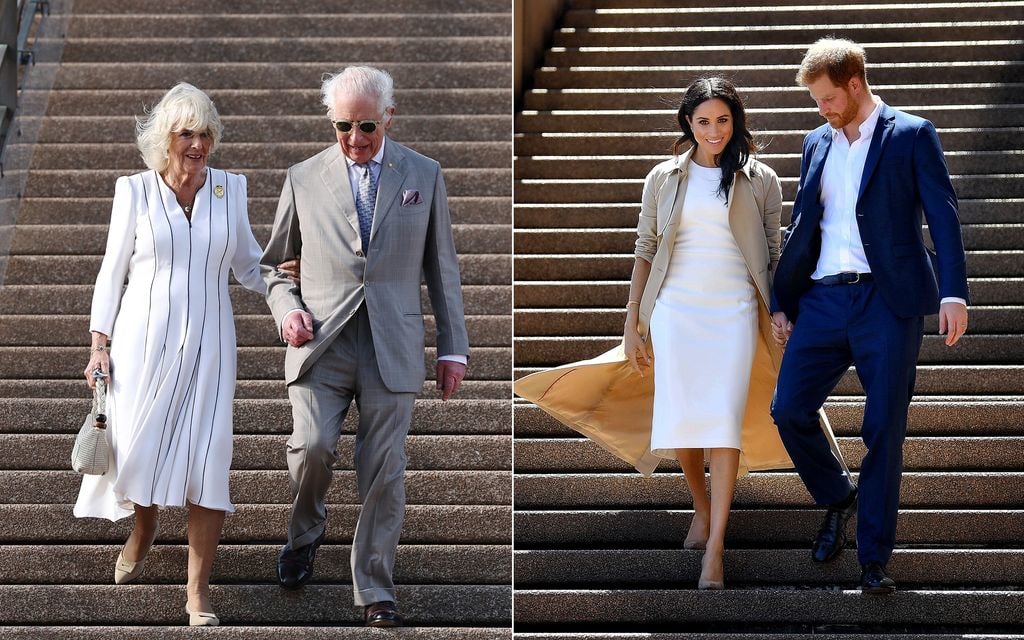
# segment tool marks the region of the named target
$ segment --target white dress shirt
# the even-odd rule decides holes
[[[878,124],[882,102],[877,96],[872,96],[876,107],[859,127],[859,138],[851,144],[843,129],[833,129],[831,147],[826,158],[821,181],[820,201],[824,209],[820,225],[822,234],[821,248],[816,268],[811,277],[816,280],[827,276],[845,272],[870,273],[871,269],[867,260],[856,216],[856,207],[867,155],[873,135]],[[941,303],[953,301],[966,305],[966,300],[955,297],[942,298]]]
[[[354,196],[359,193],[359,182],[362,176],[362,172],[358,164],[346,156],[344,156],[348,170],[348,176],[351,187],[351,191]],[[382,138],[382,143],[380,148],[370,161],[370,169],[373,173],[374,182],[378,184],[382,166],[385,145],[387,144],[387,137]],[[436,359],[458,362],[465,365],[469,362],[467,356],[459,354],[453,354],[449,355],[441,355]],[[287,318],[295,312],[302,309],[295,309],[286,314],[282,321],[282,326]]]

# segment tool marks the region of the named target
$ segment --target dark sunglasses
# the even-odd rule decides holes
[[[338,120],[332,122],[336,129],[343,133],[349,133],[354,127],[358,127],[360,131],[366,134],[371,134],[375,132],[377,128],[381,123],[378,121],[354,121]]]

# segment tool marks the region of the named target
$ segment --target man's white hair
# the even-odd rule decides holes
[[[321,90],[321,97],[329,118],[334,120],[333,107],[338,97],[343,95],[354,96],[367,96],[376,99],[381,117],[385,122],[391,118],[386,109],[396,106],[394,95],[394,85],[393,80],[389,73],[383,70],[366,66],[350,66],[335,74],[325,74]]]
[[[136,130],[137,145],[147,167],[163,173],[169,163],[168,153],[170,146],[171,135],[175,132],[186,130],[197,132],[208,130],[212,138],[210,153],[216,148],[222,138],[223,126],[214,104],[207,94],[190,84],[182,82],[176,85],[164,95],[158,103],[143,117],[137,117]]]

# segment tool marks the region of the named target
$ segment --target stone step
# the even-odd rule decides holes
[[[517,132],[514,138],[515,154],[520,157],[557,155],[564,156],[646,155],[659,154],[668,158],[673,143],[678,136],[678,125],[667,120],[656,131],[587,133],[583,132],[546,132],[542,135]],[[938,127],[937,131],[944,149],[950,151],[1013,150],[1019,148],[1019,139],[1024,133],[1024,128],[1016,127],[965,128],[961,127]],[[762,145],[767,145],[764,152],[779,153],[801,153],[803,141],[810,129],[789,129],[771,130],[753,125],[751,131]]]
[[[635,472],[623,474],[515,474],[515,509],[654,508],[678,508],[691,503],[681,472],[671,473],[662,473],[646,478]],[[907,508],[986,508],[1019,509],[1024,506],[1024,498],[1019,489],[1024,473],[1006,472],[907,472],[903,474],[900,504]],[[737,480],[733,506],[738,507],[808,507],[813,503],[798,475],[790,472],[753,473]]]
[[[1014,437],[908,437],[903,446],[903,471],[1012,471],[1020,468],[1020,461],[1024,454],[1024,434]],[[521,435],[515,442],[515,468],[517,473],[626,473],[632,470],[632,466],[616,458],[593,442],[585,438],[525,439]],[[867,450],[860,437],[841,437],[839,442],[844,458],[851,469],[859,469]],[[52,441],[33,437],[5,438],[0,435],[0,442],[10,442],[12,459],[25,459],[34,444],[59,447],[55,436]],[[62,452],[68,455],[53,456],[52,466],[45,466],[41,461],[38,468],[59,468],[60,463],[66,466],[70,448],[68,443]],[[676,465],[669,460],[664,467],[676,470]],[[249,456],[248,460],[255,460],[256,456]],[[279,457],[283,459],[283,446]]]
[[[663,108],[648,110],[618,110],[524,112],[516,118],[515,129],[517,133],[574,132],[669,131],[678,132],[675,109],[667,110]],[[969,105],[908,105],[901,108],[910,113],[930,120],[938,127],[960,126],[965,127],[1024,127],[1024,104],[1001,104],[996,110],[990,105],[973,104]],[[752,128],[783,129],[794,128],[809,131],[824,123],[814,106],[753,109],[746,110]]]
[[[515,525],[516,549],[555,548],[577,549],[592,548],[612,548],[681,547],[693,515],[693,511],[636,509],[620,510],[581,509],[565,511],[544,511],[516,510]],[[945,547],[972,548],[1017,548],[1024,531],[1024,511],[1008,509],[971,509],[960,507],[948,510],[903,508],[898,514],[897,534],[900,549]],[[761,505],[750,508],[734,508],[731,512],[726,537],[727,548],[760,548],[793,547],[808,549],[821,523],[823,509],[778,509]]]
[[[23,398],[43,399],[72,398],[79,399],[88,396],[83,379],[50,379],[42,378],[32,380],[10,379],[0,379],[0,398]],[[462,381],[457,396],[458,400],[479,400],[500,399],[506,401],[511,397],[511,383],[508,379],[492,380],[469,380]],[[235,399],[287,399],[287,390],[283,380],[256,380],[243,378],[236,381]],[[428,378],[424,382],[419,401],[440,399],[440,394],[436,387],[436,381]]]
[[[101,144],[92,143],[70,144],[38,144],[33,151],[33,169],[54,170],[78,170],[86,166],[91,170],[119,170],[123,173],[145,171],[145,166],[141,163],[135,143]],[[251,169],[278,170],[310,158],[326,148],[326,142],[269,144],[251,143],[225,143],[218,147],[213,158],[213,163],[230,171],[246,173]],[[512,145],[506,141],[485,142],[426,142],[416,145],[416,151],[436,160],[446,170],[508,168]]]
[[[667,65],[661,68],[621,69],[600,67],[579,69],[543,68],[534,73],[534,87],[544,89],[589,88],[671,87],[679,84],[681,78],[689,78],[701,75],[729,75],[737,86],[793,86],[798,60],[789,65]],[[949,83],[980,82],[1000,82],[1019,83],[1024,81],[1024,62],[1008,62],[995,60],[964,62],[915,62],[911,67],[896,63],[872,64],[872,77],[889,84],[926,84],[938,77]],[[96,79],[89,78],[90,84],[97,84],[106,80],[102,77],[105,68],[96,70]],[[197,69],[192,74],[205,80],[208,76]],[[130,87],[142,82],[132,77]],[[65,83],[60,83],[59,88],[71,88]]]
[[[27,197],[22,199],[17,221],[19,226],[38,224],[106,224],[110,219],[114,186],[113,183],[96,188],[95,193],[110,194],[104,197],[58,198],[37,198]],[[480,196],[449,196],[449,207],[454,224],[511,224],[511,197],[484,195]],[[271,197],[254,197],[250,194],[248,201],[250,223],[256,225],[273,223],[279,201],[279,194]],[[240,173],[247,174],[248,169],[240,169]]]
[[[641,202],[643,179],[594,179],[590,180],[566,179],[545,179],[541,180],[517,180],[514,187],[517,202],[540,203],[551,203],[607,202],[612,203]],[[971,199],[986,198],[1024,198],[1024,180],[1019,174],[957,175],[953,174],[951,181],[957,196]],[[791,201],[795,196],[798,184],[798,177],[781,176],[780,180],[784,199]]]
[[[854,626],[890,637],[886,631],[891,628],[922,627],[982,629],[990,625],[999,631],[1021,624],[1024,619],[1024,592],[999,590],[901,591],[898,598],[867,598],[859,590],[732,589],[715,593],[703,593],[693,589],[542,590],[518,589],[515,596],[514,616],[518,630],[529,630],[531,625],[553,625],[565,620],[565,611],[572,611],[573,624],[584,629],[597,625],[625,626],[637,632],[650,628],[681,627],[694,631],[720,630],[725,625],[766,630],[766,626],[791,627],[796,617],[802,625]]]
[[[52,170],[32,169],[24,192],[27,197],[88,197],[100,191],[108,191],[125,172],[116,170],[70,169]],[[511,171],[507,168],[459,169],[443,170],[446,187],[456,196],[511,196]],[[279,197],[286,175],[287,167],[277,169],[246,169],[245,174],[248,181],[248,194],[254,197]]]
[[[1002,335],[970,335],[951,348],[944,345],[945,336],[925,335],[919,357],[920,364],[1017,364],[1024,360],[1024,342],[1019,334]],[[622,336],[557,338],[547,337],[525,337],[517,336],[514,341],[516,365],[552,366],[591,358],[612,348],[621,342]],[[0,349],[0,371],[7,371],[5,352],[12,348]],[[243,358],[239,358],[241,371]]]
[[[770,45],[755,44],[685,45],[654,47],[621,47],[579,48],[555,47],[547,50],[543,62],[543,67],[636,67],[686,64],[706,56],[711,57],[716,65],[791,64],[801,59],[809,44]],[[890,42],[868,43],[864,47],[872,66],[880,63],[919,62],[959,62],[995,60],[1005,56],[1007,50],[1019,49],[1024,44],[1024,40],[1012,39],[970,41],[958,40],[926,42]],[[75,57],[76,41],[72,40],[65,46],[65,53],[70,49]],[[410,47],[409,58],[419,61],[417,49]],[[88,60],[103,60],[98,50]],[[282,52],[282,60],[292,60],[288,52]],[[175,59],[172,51],[168,51],[164,59]],[[207,61],[205,57],[196,60]]]
[[[73,504],[0,504],[0,540],[5,544],[41,544],[46,543],[69,544],[123,544],[132,530],[133,519],[129,518],[113,523],[104,519],[73,517]],[[507,502],[503,505],[407,505],[401,544],[474,545],[507,545],[511,543],[512,508]],[[222,538],[223,544],[283,544],[286,540],[291,508],[289,504],[237,504],[235,512],[226,518]],[[360,508],[356,505],[331,505],[326,535],[326,544],[351,544]],[[187,512],[184,508],[166,508],[161,513],[157,544],[181,544],[187,542],[186,532]],[[75,492],[68,502],[73,501],[78,490],[75,482]],[[61,527],[54,527],[53,522],[61,522]]]
[[[938,396],[996,395],[1015,395],[1024,391],[1024,365],[947,365],[934,366],[918,365],[917,372],[915,395],[919,398]],[[841,379],[833,391],[834,396],[862,396],[864,392],[854,369],[852,367]],[[538,367],[517,367],[513,374],[516,379],[542,369]],[[955,430],[960,428],[959,417],[948,426]],[[519,433],[525,428],[521,422],[516,426]],[[986,424],[984,429],[996,429],[996,425]],[[0,386],[0,397],[4,396]],[[938,426],[928,423],[931,428]]]
[[[90,37],[82,35],[65,39],[61,63],[104,63],[114,60],[130,60],[140,63],[209,63],[260,62],[272,64],[303,62],[317,63],[330,67],[338,66],[340,51],[348,61],[371,60],[375,63],[397,63],[401,64],[446,62],[457,63],[465,61],[507,63],[511,58],[512,42],[509,37],[492,33],[463,37],[437,38],[438,34],[397,38],[363,37],[339,37],[337,33],[326,37],[295,37],[283,38],[279,36],[231,37],[208,36],[189,39],[189,46],[182,47],[180,38],[167,37],[167,33],[155,36],[135,38]],[[198,20],[218,19],[212,16],[204,16],[189,23],[190,32]],[[36,45],[42,48],[56,43],[40,39]],[[986,50],[989,46],[982,45],[979,49]]]
[[[9,640],[192,640],[197,637],[195,630],[187,626],[72,626],[8,626],[3,629],[4,637]],[[235,626],[205,627],[202,632],[202,636],[219,640],[321,640],[361,640],[367,637],[366,628],[357,625],[347,627],[331,626],[327,627],[303,626],[298,623],[294,625],[282,626],[267,625],[259,626],[242,625]],[[512,630],[507,628],[487,627],[460,627],[417,627],[413,632],[416,640],[512,640]],[[816,636],[813,640],[833,640],[833,636]],[[929,640],[951,640],[947,636],[929,637]],[[1010,640],[1017,636],[1001,636]],[[919,640],[916,636],[905,640]]]
[[[614,229],[570,228],[521,229],[514,230],[514,246],[517,255],[563,254],[617,254],[630,252],[634,249],[637,238],[635,223],[630,227]],[[964,246],[967,250],[1013,250],[1024,246],[1024,223],[1014,224],[966,224],[961,227]],[[46,235],[26,234],[24,229],[18,232],[27,236],[23,244],[16,233],[10,253],[27,253],[31,250],[42,254],[53,253],[50,249],[61,246],[56,239],[48,240]],[[483,245],[494,236],[498,238],[505,228],[498,226],[491,235],[478,232],[478,227],[470,227],[465,235],[478,234],[479,242],[465,240],[466,244]],[[82,253],[102,251],[102,247],[82,248]],[[486,246],[479,246],[480,252],[489,253]],[[269,228],[263,237],[256,235],[260,241],[269,234]],[[464,240],[457,235],[457,240]]]
[[[652,167],[666,159],[662,154],[646,155],[600,156],[564,156],[554,155],[517,159],[514,166],[516,179],[616,179],[645,177]],[[1013,150],[971,151],[945,151],[945,159],[949,173],[965,175],[976,174],[1009,173],[1024,174],[1024,149]],[[761,153],[756,158],[783,176],[799,176],[801,157],[800,153]]]
[[[87,346],[89,317],[69,315],[54,316],[50,315],[25,316],[21,315],[0,315],[0,346]],[[512,319],[507,315],[482,316],[478,315],[466,315],[466,324],[472,347],[498,347],[511,344],[512,336]],[[274,318],[268,313],[261,315],[235,315],[236,341],[237,346],[277,346],[281,342]],[[426,339],[428,346],[435,346],[436,336],[436,327],[433,316],[424,316]],[[977,332],[993,331],[982,325],[977,327]]]
[[[553,301],[578,309],[625,306],[629,285],[627,272],[621,281],[531,281],[524,279],[517,279],[514,287],[516,312],[527,309],[551,307]],[[1024,305],[1024,278],[969,278],[969,284],[973,305]],[[3,295],[3,289],[0,289],[0,308],[7,309]]]
[[[56,72],[55,89],[165,89],[184,79],[202,89],[242,89],[256,87],[267,89],[306,89],[320,87],[321,75],[364,60],[336,58],[330,62],[279,63],[269,67],[264,63],[150,63],[143,65],[115,62],[62,63]],[[395,85],[410,88],[424,88],[441,85],[453,88],[507,88],[511,73],[511,62],[456,62],[405,63],[385,62],[375,66],[388,71],[394,77]],[[101,23],[111,26],[121,21],[111,17],[103,17]],[[201,23],[189,23],[188,32],[202,31]],[[40,62],[37,66],[45,73],[46,67],[57,63]],[[984,80],[985,74],[979,66],[979,75],[974,77],[974,81]],[[113,37],[108,34],[93,34],[92,37]],[[132,22],[139,23],[137,18],[131,17]],[[1013,81],[1013,74],[1006,81]],[[130,28],[135,29],[139,26],[134,24]],[[163,34],[179,32],[173,30]]]
[[[0,580],[4,584],[110,584],[114,564],[121,549],[120,545],[7,545],[0,547]],[[398,548],[394,578],[397,584],[510,584],[512,559],[509,547],[502,545],[402,545]],[[276,582],[276,561],[282,545],[229,545],[219,545],[211,582],[216,584]],[[181,582],[187,562],[188,546],[157,544],[147,556],[146,571],[132,584],[173,584]],[[350,545],[326,544],[319,549],[316,558],[316,584],[343,584],[351,581]]]
[[[653,640],[864,640],[864,634],[856,632],[863,627],[859,625],[838,625],[824,624],[819,626],[821,630],[809,633],[790,632],[770,633],[763,632],[755,633],[738,632],[734,633],[719,632],[699,633],[656,633],[639,636]],[[515,636],[516,640],[634,640],[638,636],[631,632],[628,625],[620,632],[608,632],[609,625],[602,625],[603,632],[570,633],[548,632],[517,632]],[[961,634],[937,633],[886,633],[884,637],[891,640],[961,640],[965,637]],[[988,634],[980,633],[969,635],[973,640],[1017,640],[1024,639],[1024,635],[1006,634]],[[838,629],[846,629],[852,633],[832,632]],[[86,636],[68,636],[77,639]],[[122,636],[110,636],[116,640]],[[49,640],[51,636],[41,636]],[[175,638],[179,636],[167,636]]]
[[[109,227],[105,224],[95,225],[67,225],[24,225],[13,234],[9,255],[103,255]],[[511,253],[512,237],[508,225],[469,225],[453,224],[452,231],[457,251],[462,255],[483,254]],[[252,230],[257,241],[262,247],[268,242],[272,229],[271,225],[252,224]]]
[[[410,115],[441,115],[449,117],[460,114],[507,114],[513,91],[508,88],[467,89],[435,87],[416,89],[396,87],[395,94],[400,119]],[[97,91],[85,89],[51,91],[47,93],[25,89],[20,96],[26,104],[45,99],[48,114],[52,116],[116,116],[141,113],[145,106],[155,104],[167,89],[153,89],[123,90],[113,89]],[[325,116],[317,86],[306,88],[276,90],[253,88],[207,90],[221,116],[265,116],[269,114],[312,115]],[[992,95],[985,90],[977,93],[979,99]],[[805,106],[807,98],[804,93],[802,103],[796,106]],[[441,160],[432,154],[422,151],[426,154]]]
[[[557,203],[553,204],[533,203],[516,203],[515,208],[515,225],[517,230],[554,227],[569,228],[635,228],[640,202],[634,203]],[[958,214],[963,225],[1010,223],[1020,223],[1019,211],[1024,204],[1024,198],[961,198],[958,202]],[[789,220],[792,210],[792,202],[783,201],[783,217]]]
[[[675,588],[692,588],[700,575],[702,552],[679,549],[572,549],[518,551],[514,554],[516,589],[581,587],[591,589],[606,585],[654,588],[671,585]],[[1008,587],[1021,582],[1024,575],[1024,550],[1018,549],[896,549],[886,569],[898,579],[901,592],[910,589],[962,589],[968,586]],[[759,586],[825,586],[858,584],[861,570],[854,553],[843,553],[836,562],[823,566],[811,563],[807,549],[727,549],[724,556],[725,580],[731,589]],[[108,551],[103,557],[105,570],[116,556]]]
[[[581,111],[607,109],[635,109],[646,110],[678,107],[682,93],[681,87],[653,88],[636,87],[629,89],[594,89],[534,90],[526,92],[523,99],[523,109],[540,111],[557,110]],[[872,85],[872,91],[892,106],[929,104],[942,105],[960,104],[969,105],[982,103],[986,104],[1015,103],[1020,100],[1022,86],[1018,83],[968,83],[958,84],[916,84],[898,85],[888,84]],[[744,86],[739,88],[746,108],[801,108],[812,104],[805,88],[793,85],[789,86]],[[223,114],[222,99],[215,98],[218,108]],[[58,92],[51,99],[51,106],[54,97],[66,92]]]
[[[19,347],[0,347],[0,379],[81,378],[84,347]],[[251,379],[278,380],[283,378],[284,345],[277,347],[239,347],[237,357],[238,377]],[[508,380],[511,369],[511,347],[481,347],[472,349],[472,365],[467,372],[468,378],[480,380]],[[425,375],[433,379],[436,351],[432,346],[425,350]]]
[[[196,14],[151,14],[148,7],[141,16],[130,13],[73,15],[67,38],[106,38],[122,41],[127,34],[134,38],[161,38],[178,33],[187,33],[190,38],[262,37],[280,38],[293,33],[306,38],[335,38],[344,33],[371,34],[376,38],[399,39],[444,35],[445,39],[457,37],[512,37],[512,21],[507,10],[501,12],[475,13],[453,13],[444,9],[434,13],[416,13],[405,17],[376,12],[342,13],[311,13],[307,4],[304,10],[292,15],[285,13],[256,13],[233,15],[226,12],[206,15]],[[343,60],[335,56],[334,66],[343,66]],[[396,82],[396,86],[407,86],[407,82]]]
[[[511,132],[511,118],[507,115],[457,115],[441,118],[430,115],[411,115],[406,117],[397,116],[390,131],[394,139],[408,143],[414,149],[419,141],[490,141],[508,139]],[[222,120],[225,130],[225,143],[320,143],[322,150],[334,144],[329,123],[322,115],[283,115],[270,119],[264,116],[225,116]],[[38,117],[22,119],[25,127],[41,125],[39,143],[130,143],[134,138],[134,116],[46,116],[40,124]],[[280,172],[288,167],[280,166]]]
[[[550,256],[533,256],[517,255],[514,260],[517,280],[579,280],[589,278],[600,280],[616,278],[628,278],[635,260],[632,255],[613,254],[607,255],[583,256],[565,254]],[[1006,277],[1017,278],[1024,275],[1024,250],[1018,251],[967,251],[968,275],[972,278],[989,277],[1002,278]],[[8,273],[15,264],[21,268],[21,261],[31,258],[12,258]]]
[[[1024,435],[1024,408],[1016,400],[1000,400],[998,396],[984,400],[970,400],[963,398],[924,399],[919,394],[910,405],[908,413],[908,435],[913,438],[932,438],[920,441],[927,445],[941,446],[942,437],[998,438],[1003,437],[1017,438]],[[534,405],[517,402],[513,408],[517,448],[524,438],[580,438],[578,433],[563,425]],[[824,406],[834,432],[841,437],[859,436],[863,418],[863,403],[861,397],[856,401],[841,400],[833,396]],[[1005,371],[1019,383],[1024,367],[1016,364]],[[931,368],[931,375],[951,374],[944,368]]]
[[[865,23],[877,21],[881,11],[890,23],[930,22],[943,20],[956,21],[964,19],[964,4],[951,3],[885,3],[874,5],[855,5],[838,7],[834,5],[764,8],[755,12],[746,7],[738,10],[731,7],[703,7],[665,8],[651,11],[607,10],[570,10],[563,16],[561,28],[588,29],[674,27],[684,27],[699,24],[703,26],[735,26],[762,27],[799,25]],[[974,20],[1024,21],[1024,6],[1017,2],[971,2],[970,17]]]
[[[93,284],[102,259],[100,256],[12,256],[8,259],[5,277],[5,285],[32,285],[36,284],[55,285]],[[511,256],[507,254],[469,254],[459,256],[460,273],[463,285],[511,285]]]
[[[995,40],[1019,37],[1019,23],[999,17],[991,19],[978,19],[964,20],[962,16],[950,21],[931,16],[912,21],[897,20],[881,22],[886,16],[875,13],[864,20],[843,22],[829,17],[823,21],[821,17],[808,23],[760,25],[756,31],[759,44],[801,44],[805,46],[822,37],[835,37],[838,33],[863,45],[888,42],[934,42],[954,40]],[[562,26],[552,33],[553,45],[565,47],[604,46],[691,46],[704,44],[709,46],[730,44],[743,45],[751,44],[751,30],[749,25],[712,25],[700,20],[687,25],[668,27],[649,27],[634,29],[605,28],[585,29]],[[765,5],[756,6],[755,11],[760,11]],[[789,0],[780,5],[791,4]]]
[[[1,585],[0,590],[0,616],[8,624],[103,624],[154,625],[183,624],[187,617],[184,611],[185,592],[182,585]],[[310,584],[298,594],[283,590],[276,585],[215,585],[211,587],[211,598],[222,624],[362,624],[362,612],[352,607],[352,586]],[[511,585],[399,585],[395,591],[407,623],[412,626],[465,625],[509,625],[511,621]]]
[[[176,0],[173,13],[207,15],[242,14],[302,14],[309,12],[310,6],[307,0],[237,0],[224,4],[212,4],[204,0]],[[503,0],[391,0],[387,5],[374,8],[374,12],[383,15],[393,14],[472,13],[499,13],[508,11],[508,3]],[[153,6],[150,0],[75,0],[74,15],[138,13],[154,14],[162,8]],[[320,0],[314,7],[325,14],[362,14],[366,9],[352,4],[350,0]]]
[[[507,505],[511,503],[512,486],[511,475],[508,471],[442,471],[412,470],[405,475],[408,504],[489,505]],[[77,498],[81,477],[73,471],[21,471],[1,470],[0,475],[0,500],[7,504],[73,503]],[[229,475],[232,501],[236,503],[261,504],[273,503],[291,504],[291,497],[287,470],[234,470]],[[334,473],[334,480],[326,498],[328,504],[360,504],[353,471],[339,470]]]
[[[51,314],[56,315],[86,315],[90,313],[93,290],[92,284],[72,285],[14,285],[8,284],[0,288],[0,309],[4,314],[19,315]],[[510,312],[512,297],[512,287],[507,285],[463,285],[462,290],[464,304],[468,315],[505,315]],[[269,312],[264,296],[234,284],[228,286],[235,315],[259,315]],[[426,287],[421,288],[421,302],[427,315],[432,313]]]
[[[474,435],[442,436],[410,435],[406,443],[409,470],[458,471],[481,470],[511,470],[511,436],[501,435],[480,436]],[[68,468],[74,441],[74,435],[34,434],[0,434],[0,468],[7,470],[63,470]],[[288,468],[286,454],[288,435],[236,435],[233,439],[233,452],[231,468],[237,470],[282,470]],[[338,441],[337,452],[340,457],[335,469],[354,470],[355,435],[345,435]],[[1000,466],[996,460],[983,468],[994,468]],[[1007,442],[1007,448],[1015,447],[1014,442]],[[291,426],[290,419],[280,426]]]
[[[618,306],[612,309],[553,308],[540,310],[516,310],[514,332],[517,337],[564,336],[603,336],[614,335],[623,329],[626,311]],[[997,334],[1024,334],[1024,306],[984,307],[972,305],[970,311],[970,335]],[[938,333],[938,318],[934,315],[926,318],[925,333]],[[13,334],[12,330],[6,328],[5,319],[17,320],[20,316],[0,316],[0,335]],[[33,323],[33,332],[45,326],[40,316],[40,322]],[[276,339],[276,333],[271,325],[269,332],[271,338]],[[80,329],[85,319],[72,325]],[[55,331],[48,339],[57,339],[59,334]],[[76,335],[76,341],[68,344],[80,344],[82,339]],[[64,331],[70,335],[70,326]]]
[[[452,442],[470,446],[475,442],[482,447],[485,454],[498,453],[501,445],[494,438],[502,439],[511,432],[511,416],[508,398],[498,399],[462,398],[457,396],[447,401],[419,398],[414,407],[410,435],[427,439],[420,441],[425,455],[433,455],[430,451],[446,442],[443,438],[468,438]],[[64,446],[62,436],[53,435],[76,433],[90,407],[91,395],[83,380],[77,382],[77,394],[70,398],[56,396],[41,398],[0,398],[0,434],[35,434],[53,438],[54,446]],[[258,456],[276,455],[277,441],[275,434],[290,434],[292,429],[291,405],[286,397],[271,399],[234,399],[234,430],[237,446],[245,450]],[[343,422],[342,430],[346,438],[355,433],[357,423],[353,414]],[[53,456],[50,452],[40,451],[34,454],[43,460]],[[11,464],[26,468],[27,463],[11,459]],[[473,456],[473,451],[464,451],[457,455]],[[351,448],[352,443],[346,440],[344,446]],[[246,463],[252,465],[255,459],[249,458]]]

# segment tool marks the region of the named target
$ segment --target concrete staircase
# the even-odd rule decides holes
[[[532,640],[612,638],[762,638],[959,637],[964,633],[1024,635],[1024,494],[1021,490],[1024,434],[1024,93],[1024,2],[813,3],[785,0],[767,8],[753,0],[573,0],[517,117],[515,140],[515,375],[594,356],[620,340],[643,176],[663,157],[678,133],[674,119],[681,88],[701,74],[720,73],[734,78],[748,102],[750,124],[769,145],[761,157],[782,176],[787,218],[799,174],[800,144],[806,132],[822,122],[805,91],[792,79],[806,45],[825,35],[847,36],[866,45],[873,89],[888,103],[932,119],[938,127],[960,202],[974,305],[970,335],[952,350],[941,344],[934,317],[929,318],[910,419],[897,549],[890,567],[901,586],[892,598],[872,598],[852,589],[860,574],[852,548],[826,568],[811,564],[808,549],[821,518],[795,473],[755,473],[739,481],[727,544],[725,592],[697,592],[700,553],[681,549],[692,511],[679,466],[666,464],[650,481],[527,403],[515,404],[515,637]],[[864,448],[858,436],[864,393],[851,371],[826,404],[848,461],[856,471]]]
[[[311,3],[295,0],[155,3],[137,0],[54,0],[51,19],[65,31],[39,41],[33,73],[53,76],[53,91],[25,91],[21,126],[39,129],[38,144],[11,147],[11,155],[31,164],[27,174],[9,173],[25,183],[0,293],[0,621],[2,638],[191,638],[183,611],[185,574],[184,513],[168,510],[146,571],[137,584],[114,587],[111,568],[131,523],[73,519],[70,511],[80,482],[67,463],[74,435],[88,406],[82,380],[92,285],[103,251],[115,177],[143,169],[133,142],[133,118],[178,80],[190,81],[212,95],[227,126],[224,141],[211,164],[249,176],[250,215],[258,240],[266,242],[286,167],[334,143],[317,98],[321,73],[355,63],[376,64],[395,75],[399,108],[393,137],[440,161],[445,170],[461,262],[473,356],[467,381],[455,400],[442,404],[427,378],[409,438],[408,513],[396,570],[400,603],[414,629],[401,636],[429,639],[486,639],[511,637],[511,418],[509,410],[511,355],[510,9],[502,0],[395,0],[371,8],[341,0]],[[226,626],[208,633],[219,638],[364,638],[360,612],[352,607],[348,553],[358,508],[351,463],[352,423],[340,443],[341,461],[330,496],[328,541],[318,556],[316,581],[297,594],[280,591],[274,580],[276,554],[285,537],[289,498],[284,444],[292,424],[282,378],[284,353],[262,298],[232,285],[240,351],[232,483],[238,511],[228,518],[214,573],[214,606]],[[430,346],[425,360],[432,372],[434,353]]]

